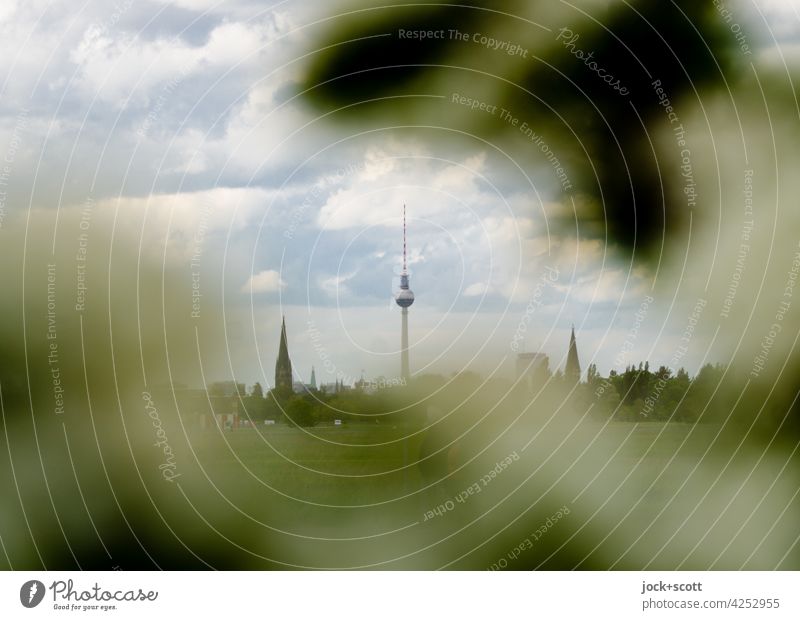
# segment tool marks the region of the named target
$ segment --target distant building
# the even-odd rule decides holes
[[[374,389],[372,389],[370,382],[367,382],[364,377],[363,370],[362,371],[360,379],[353,384],[353,388],[357,391],[359,391],[370,394],[374,392]]]
[[[209,384],[208,389],[208,394],[213,397],[229,397],[246,396],[246,391],[245,384],[236,382],[231,380],[232,381],[219,381]]]
[[[320,386],[320,390],[324,393],[328,395],[340,393],[352,390],[350,386],[345,386],[343,381],[336,380],[334,383],[325,383]]]
[[[367,394],[373,394],[380,390],[390,388],[402,386],[407,386],[407,381],[403,378],[386,378],[385,376],[381,375],[373,379],[366,380],[362,375],[360,379],[353,384],[353,389],[360,391]]]
[[[240,421],[240,398],[246,393],[244,384],[229,381],[213,382],[208,386],[207,390],[188,388],[184,386],[177,387],[170,392],[166,390],[153,391],[162,399],[174,400],[177,404],[181,416],[187,420],[194,420],[198,427],[204,429],[217,427],[224,430],[238,428]]]
[[[567,359],[564,374],[567,381],[574,383],[578,383],[580,379],[581,371],[577,350],[574,326],[573,324],[572,328]]]
[[[314,368],[312,365],[311,377],[310,382],[306,384],[300,381],[293,381],[292,387],[294,394],[302,394],[314,392],[318,390],[315,374]]]

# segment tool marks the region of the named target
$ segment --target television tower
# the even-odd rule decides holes
[[[403,268],[400,279],[400,289],[395,296],[395,301],[402,309],[401,346],[401,377],[407,381],[410,377],[408,350],[408,309],[413,303],[415,298],[413,293],[409,287],[409,278],[407,268],[406,239],[406,225],[405,204],[403,207]]]

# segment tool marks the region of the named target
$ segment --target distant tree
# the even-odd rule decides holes
[[[656,377],[661,378],[667,380],[672,376],[672,371],[668,367],[661,365],[655,374]]]
[[[276,422],[280,421],[284,419],[285,406],[285,402],[276,398],[272,390],[269,391],[263,402],[264,419],[274,420]]]
[[[579,401],[586,404],[595,403],[593,418],[606,419],[611,416],[620,421],[636,421],[649,420],[694,422],[700,419],[709,420],[718,419],[720,412],[728,412],[735,407],[737,397],[735,391],[720,388],[722,380],[735,384],[732,372],[725,366],[708,364],[702,367],[693,380],[683,367],[674,372],[666,366],[662,365],[652,373],[648,360],[627,366],[621,374],[612,369],[607,378],[603,378],[592,364],[587,370],[587,383]],[[562,394],[565,384],[556,380],[553,384],[553,395]]]
[[[436,393],[447,383],[447,378],[441,375],[435,374],[426,374],[412,378],[410,383],[410,387],[418,397],[420,399]]]
[[[244,418],[248,418],[254,422],[261,422],[267,417],[268,403],[264,398],[263,391],[260,384],[256,383],[252,388],[250,395],[245,396],[241,398],[243,409],[242,414]]]
[[[290,399],[286,407],[286,414],[290,422],[297,426],[306,427],[314,426],[316,421],[314,415],[312,404],[304,397],[299,395]]]
[[[677,419],[689,422],[696,422],[702,415],[706,420],[714,417],[718,408],[723,406],[723,396],[725,396],[725,390],[720,394],[719,388],[722,377],[725,371],[725,366],[706,364],[700,370],[690,384],[678,413]]]
[[[613,415],[615,411],[619,408],[621,401],[617,388],[611,380],[613,377],[609,376],[609,385],[604,387],[599,399],[599,410],[607,417]]]
[[[593,363],[588,366],[587,372],[587,382],[589,386],[594,386],[600,382],[600,377],[596,364]]]
[[[724,372],[724,367],[720,365],[705,364],[700,370],[692,383],[702,386],[702,390],[711,391],[718,386]]]

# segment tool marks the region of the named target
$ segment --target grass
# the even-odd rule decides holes
[[[730,453],[731,443],[715,443],[715,426],[657,422],[596,424],[588,421],[577,427],[567,423],[540,437],[523,453],[520,449],[540,426],[513,428],[474,463],[452,475],[445,483],[431,485],[416,462],[427,438],[422,434],[403,441],[403,429],[385,425],[356,424],[299,429],[282,425],[201,433],[192,444],[213,490],[200,472],[186,477],[191,500],[205,502],[201,511],[226,525],[226,533],[246,548],[259,548],[264,556],[305,566],[338,567],[384,565],[394,568],[437,567],[464,555],[463,569],[487,566],[561,506],[569,503],[574,512],[527,558],[532,567],[575,533],[577,537],[547,566],[554,568],[572,567],[609,532],[615,532],[593,555],[588,567],[603,567],[606,556],[615,558],[635,540],[637,554],[628,558],[634,567],[653,548],[659,548],[685,516],[692,516],[691,525],[718,513],[710,504],[695,515],[693,509]],[[469,500],[430,520],[423,516],[477,481],[513,450],[520,450],[520,459]],[[492,435],[478,429],[459,444],[461,462],[470,458],[498,437],[500,428]],[[716,490],[726,502],[728,484]],[[490,545],[473,550],[480,540],[492,540]],[[672,502],[684,481],[690,482]]]

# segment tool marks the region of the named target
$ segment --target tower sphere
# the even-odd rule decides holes
[[[410,289],[406,288],[405,289],[401,288],[395,295],[395,300],[398,305],[403,308],[408,308],[413,304],[414,300],[414,293]]]
[[[405,204],[403,210],[403,268],[400,279],[400,289],[395,295],[395,300],[399,307],[406,309],[411,306],[415,299],[414,294],[409,287],[409,278],[407,269],[406,254],[406,234],[405,211]]]

